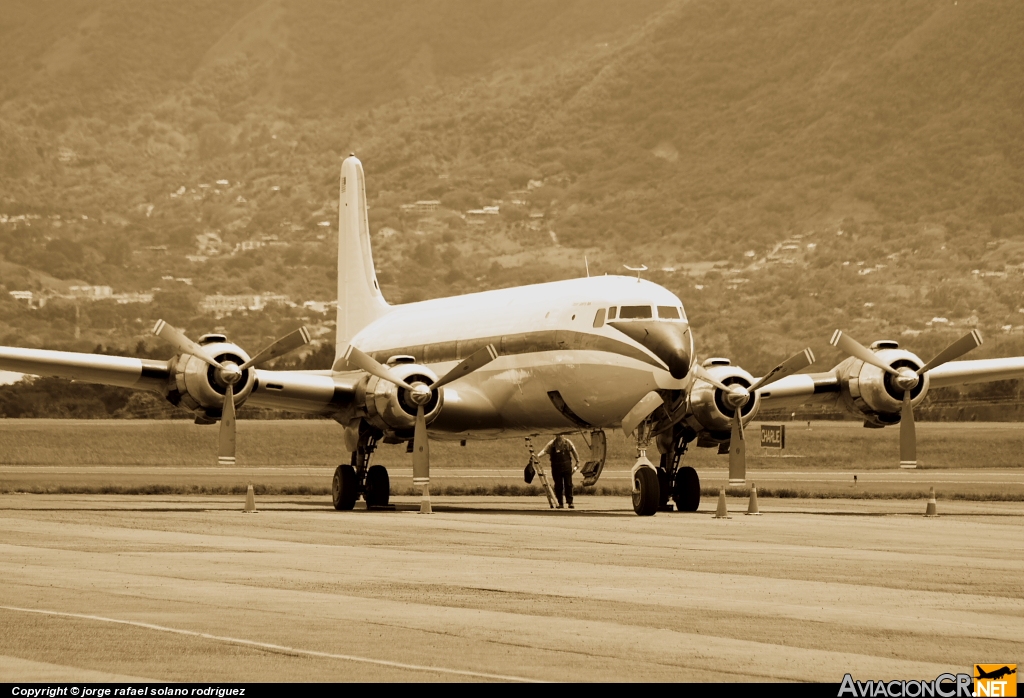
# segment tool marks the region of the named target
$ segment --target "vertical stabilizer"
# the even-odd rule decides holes
[[[386,313],[389,308],[381,293],[375,272],[371,251],[363,169],[360,161],[353,155],[344,160],[341,170],[338,239],[338,294],[336,351],[343,349],[354,335],[366,326]]]

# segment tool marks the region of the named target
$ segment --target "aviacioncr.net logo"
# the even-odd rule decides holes
[[[855,698],[973,698],[972,687],[972,675],[964,673],[959,674],[943,673],[931,681],[911,680],[897,680],[885,681],[879,680],[855,681],[848,672],[843,678],[837,698],[848,696]]]
[[[973,695],[977,698],[1014,698],[1017,694],[1017,664],[974,664],[974,673],[975,687]]]

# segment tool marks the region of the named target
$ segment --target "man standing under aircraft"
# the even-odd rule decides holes
[[[572,476],[578,466],[579,458],[575,447],[572,441],[560,435],[556,435],[538,454],[538,458],[546,454],[550,456],[551,471],[554,482],[555,495],[558,503],[558,508],[563,508],[563,494],[569,509],[573,509],[573,493]]]

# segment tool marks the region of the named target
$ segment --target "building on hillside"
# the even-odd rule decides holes
[[[224,244],[218,232],[209,232],[203,233],[195,236],[197,243],[197,255],[206,257],[215,256],[221,254]]]
[[[282,294],[253,294],[231,295],[215,294],[206,296],[200,303],[200,311],[212,313],[219,318],[237,311],[259,311],[270,305],[276,304],[294,306],[289,297]]]
[[[112,297],[113,293],[112,287],[103,285],[98,286],[82,285],[69,286],[67,297],[93,301],[95,300],[108,299]]]
[[[17,301],[24,303],[31,309],[38,309],[45,306],[48,299],[44,296],[35,294],[31,291],[16,291],[9,291],[9,295]]]
[[[326,314],[333,306],[336,307],[336,301],[324,301],[308,300],[302,303],[302,308],[321,314]]]
[[[139,303],[144,304],[152,303],[154,298],[154,293],[127,292],[125,293],[115,294],[111,297],[117,304],[122,305]]]
[[[259,240],[247,240],[237,243],[231,254],[235,254],[242,252],[254,251],[266,246],[266,242]]]

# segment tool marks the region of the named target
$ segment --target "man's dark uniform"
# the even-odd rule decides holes
[[[567,440],[559,438],[552,443],[549,450],[552,478],[553,476],[555,495],[560,508],[563,504],[563,492],[566,503],[572,508],[573,504],[573,487],[572,483],[573,465],[573,448]]]

